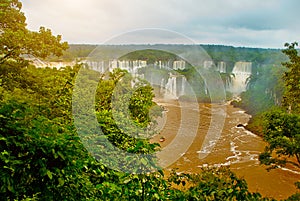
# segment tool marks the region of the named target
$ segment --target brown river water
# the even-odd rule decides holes
[[[265,144],[262,138],[237,125],[241,124],[245,125],[249,120],[250,116],[240,109],[227,104],[198,104],[192,107],[187,103],[180,104],[178,101],[171,101],[155,100],[158,104],[163,106],[166,110],[163,117],[159,121],[160,134],[154,136],[151,141],[161,143],[162,151],[158,158],[171,161],[169,165],[163,166],[167,169],[178,168],[178,172],[196,173],[201,171],[201,167],[212,166],[229,166],[232,171],[247,181],[249,188],[252,192],[258,192],[265,196],[277,199],[284,199],[296,192],[294,183],[300,179],[300,170],[284,168],[267,171],[265,166],[260,165],[258,159],[258,154],[264,150]],[[161,137],[165,138],[163,142],[159,141]],[[220,135],[212,135],[214,132]],[[197,120],[196,115],[200,119]],[[189,135],[188,133],[195,133]],[[187,148],[180,148],[183,146]]]

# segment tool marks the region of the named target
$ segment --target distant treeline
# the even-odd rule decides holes
[[[253,62],[254,66],[258,66],[266,64],[279,64],[283,61],[287,60],[286,56],[282,53],[281,49],[268,49],[260,48],[238,47],[229,46],[221,45],[196,45],[204,49],[212,59],[212,60],[216,62],[221,61],[225,61],[229,66],[233,66],[236,61],[246,61]],[[118,45],[118,48],[123,49],[134,49],[137,47],[142,47],[149,50],[143,51],[138,51],[134,54],[130,54],[130,57],[123,56],[123,60],[124,59],[134,60],[132,59],[148,60],[151,64],[154,59],[165,61],[175,59],[173,55],[164,51],[156,51],[164,46],[168,46],[167,49],[174,50],[188,51],[195,47],[192,45]],[[48,58],[50,60],[74,60],[80,58],[84,58],[89,56],[95,48],[99,48],[103,49],[103,54],[109,54],[117,45],[99,45],[75,44],[71,44],[68,49],[61,58],[56,57]],[[154,51],[152,50],[157,49]]]

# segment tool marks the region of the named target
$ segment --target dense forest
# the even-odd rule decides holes
[[[219,45],[184,45],[158,45],[161,46],[166,46],[173,47],[170,49],[190,49],[194,46],[198,46],[204,49],[208,54],[214,61],[223,61],[227,62],[244,61],[250,61],[254,62],[258,64],[280,64],[282,61],[287,59],[280,49],[268,49],[258,48],[242,47],[238,47]],[[56,60],[60,59],[67,60],[73,60],[77,58],[83,58],[88,57],[91,52],[97,47],[97,45],[77,44],[70,44],[69,49],[65,52],[63,56],[59,57],[52,56],[47,58],[49,59]],[[157,52],[151,52],[154,58],[158,60],[168,60],[173,59],[167,53]],[[152,58],[148,56],[150,55],[145,56],[145,53],[141,53],[137,52],[136,54],[131,54],[131,58],[140,59],[142,60]],[[131,47],[138,46],[143,46],[148,48],[146,49],[151,49],[152,46],[157,47],[157,45],[120,45],[119,47],[123,48],[134,49]],[[104,45],[100,45],[105,51],[109,51],[110,47],[112,47],[115,45],[102,44]],[[124,57],[124,59],[130,59],[130,57]]]
[[[25,58],[29,55],[48,60],[71,60],[75,58],[86,57],[94,48],[93,46],[69,45],[62,41],[62,37],[53,35],[50,29],[42,27],[36,32],[27,29],[25,15],[21,12],[22,4],[17,0],[1,0],[0,9],[0,139],[0,200],[205,200],[274,200],[270,198],[263,198],[259,193],[250,192],[245,180],[236,176],[228,167],[214,168],[203,168],[199,174],[179,174],[174,170],[170,172],[164,171],[157,167],[155,157],[125,158],[109,146],[115,147],[124,152],[139,156],[150,155],[160,148],[158,144],[151,144],[147,138],[135,138],[140,132],[137,128],[146,131],[153,119],[161,114],[162,109],[153,102],[153,88],[145,81],[141,79],[138,85],[132,85],[133,78],[128,72],[118,69],[105,75],[89,69],[79,64],[59,69],[55,68],[37,68]],[[264,119],[263,137],[269,145],[260,157],[261,162],[271,168],[288,163],[299,166],[300,94],[300,58],[296,49],[297,43],[288,44],[283,52],[289,60],[278,50],[265,50],[205,45],[208,53],[216,60],[222,59],[230,62],[234,59],[244,60],[255,59],[257,63],[266,65],[249,81],[249,90],[242,95],[242,103],[236,103],[241,106],[251,108],[248,93],[262,93],[269,97],[262,101],[267,105],[250,112],[257,114],[262,111],[268,111],[258,116]],[[102,128],[100,134],[91,123],[89,113],[96,117],[97,128]],[[126,112],[123,100],[129,100],[130,114]],[[294,194],[288,200],[299,200],[300,194]],[[271,67],[274,63],[280,65],[281,61],[287,62],[275,69]],[[87,94],[95,94],[95,99],[89,100]],[[114,120],[117,116],[122,125],[117,125]],[[93,104],[92,109],[85,106],[87,102]],[[278,105],[276,109],[268,110],[274,105]],[[74,82],[80,74],[80,82]],[[113,159],[102,163],[108,158]],[[268,81],[269,77],[275,80]],[[132,126],[127,122],[133,122]]]

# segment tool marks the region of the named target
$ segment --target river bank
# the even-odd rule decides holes
[[[241,177],[245,178],[251,191],[255,192],[259,192],[264,196],[273,197],[276,199],[284,199],[297,191],[293,183],[300,180],[300,172],[287,169],[278,169],[268,172],[265,166],[260,165],[258,159],[258,155],[263,151],[266,144],[260,137],[242,127],[236,126],[240,124],[246,125],[250,119],[250,115],[246,114],[244,111],[229,104],[221,105],[217,105],[205,103],[199,103],[199,113],[200,121],[195,138],[188,149],[182,155],[182,156],[166,169],[178,168],[178,171],[182,172],[197,173],[201,171],[201,167],[208,166],[229,166],[231,170]],[[166,110],[161,130],[159,134],[151,139],[152,142],[157,142],[161,144],[162,149],[166,148],[172,143],[178,132],[182,118],[182,108],[177,101],[172,101],[156,100],[158,104],[166,108]],[[222,126],[221,134],[217,141],[210,141],[212,148],[206,156],[207,157],[201,158],[200,155],[204,151],[202,145],[209,129],[212,128]],[[212,117],[225,118],[224,125],[212,125]],[[164,137],[164,141],[160,143],[160,137]],[[190,111],[191,114],[196,111]]]

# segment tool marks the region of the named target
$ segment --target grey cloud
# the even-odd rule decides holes
[[[66,40],[72,43],[97,43],[102,42],[116,35],[132,30],[146,28],[157,28],[170,29],[181,33],[188,36],[197,41],[206,41],[207,43],[234,44],[238,44],[250,46],[277,46],[282,47],[282,40],[291,40],[295,41],[300,34],[300,29],[297,25],[296,21],[299,17],[297,9],[300,7],[300,1],[296,0],[267,0],[263,1],[259,0],[212,0],[208,1],[200,0],[187,0],[183,1],[171,0],[166,1],[156,0],[88,0],[84,1],[80,0],[31,0],[29,1],[21,0],[24,4],[24,10],[28,19],[29,28],[36,29],[41,25],[49,27],[57,34],[62,34]],[[165,36],[156,36],[163,40]]]

